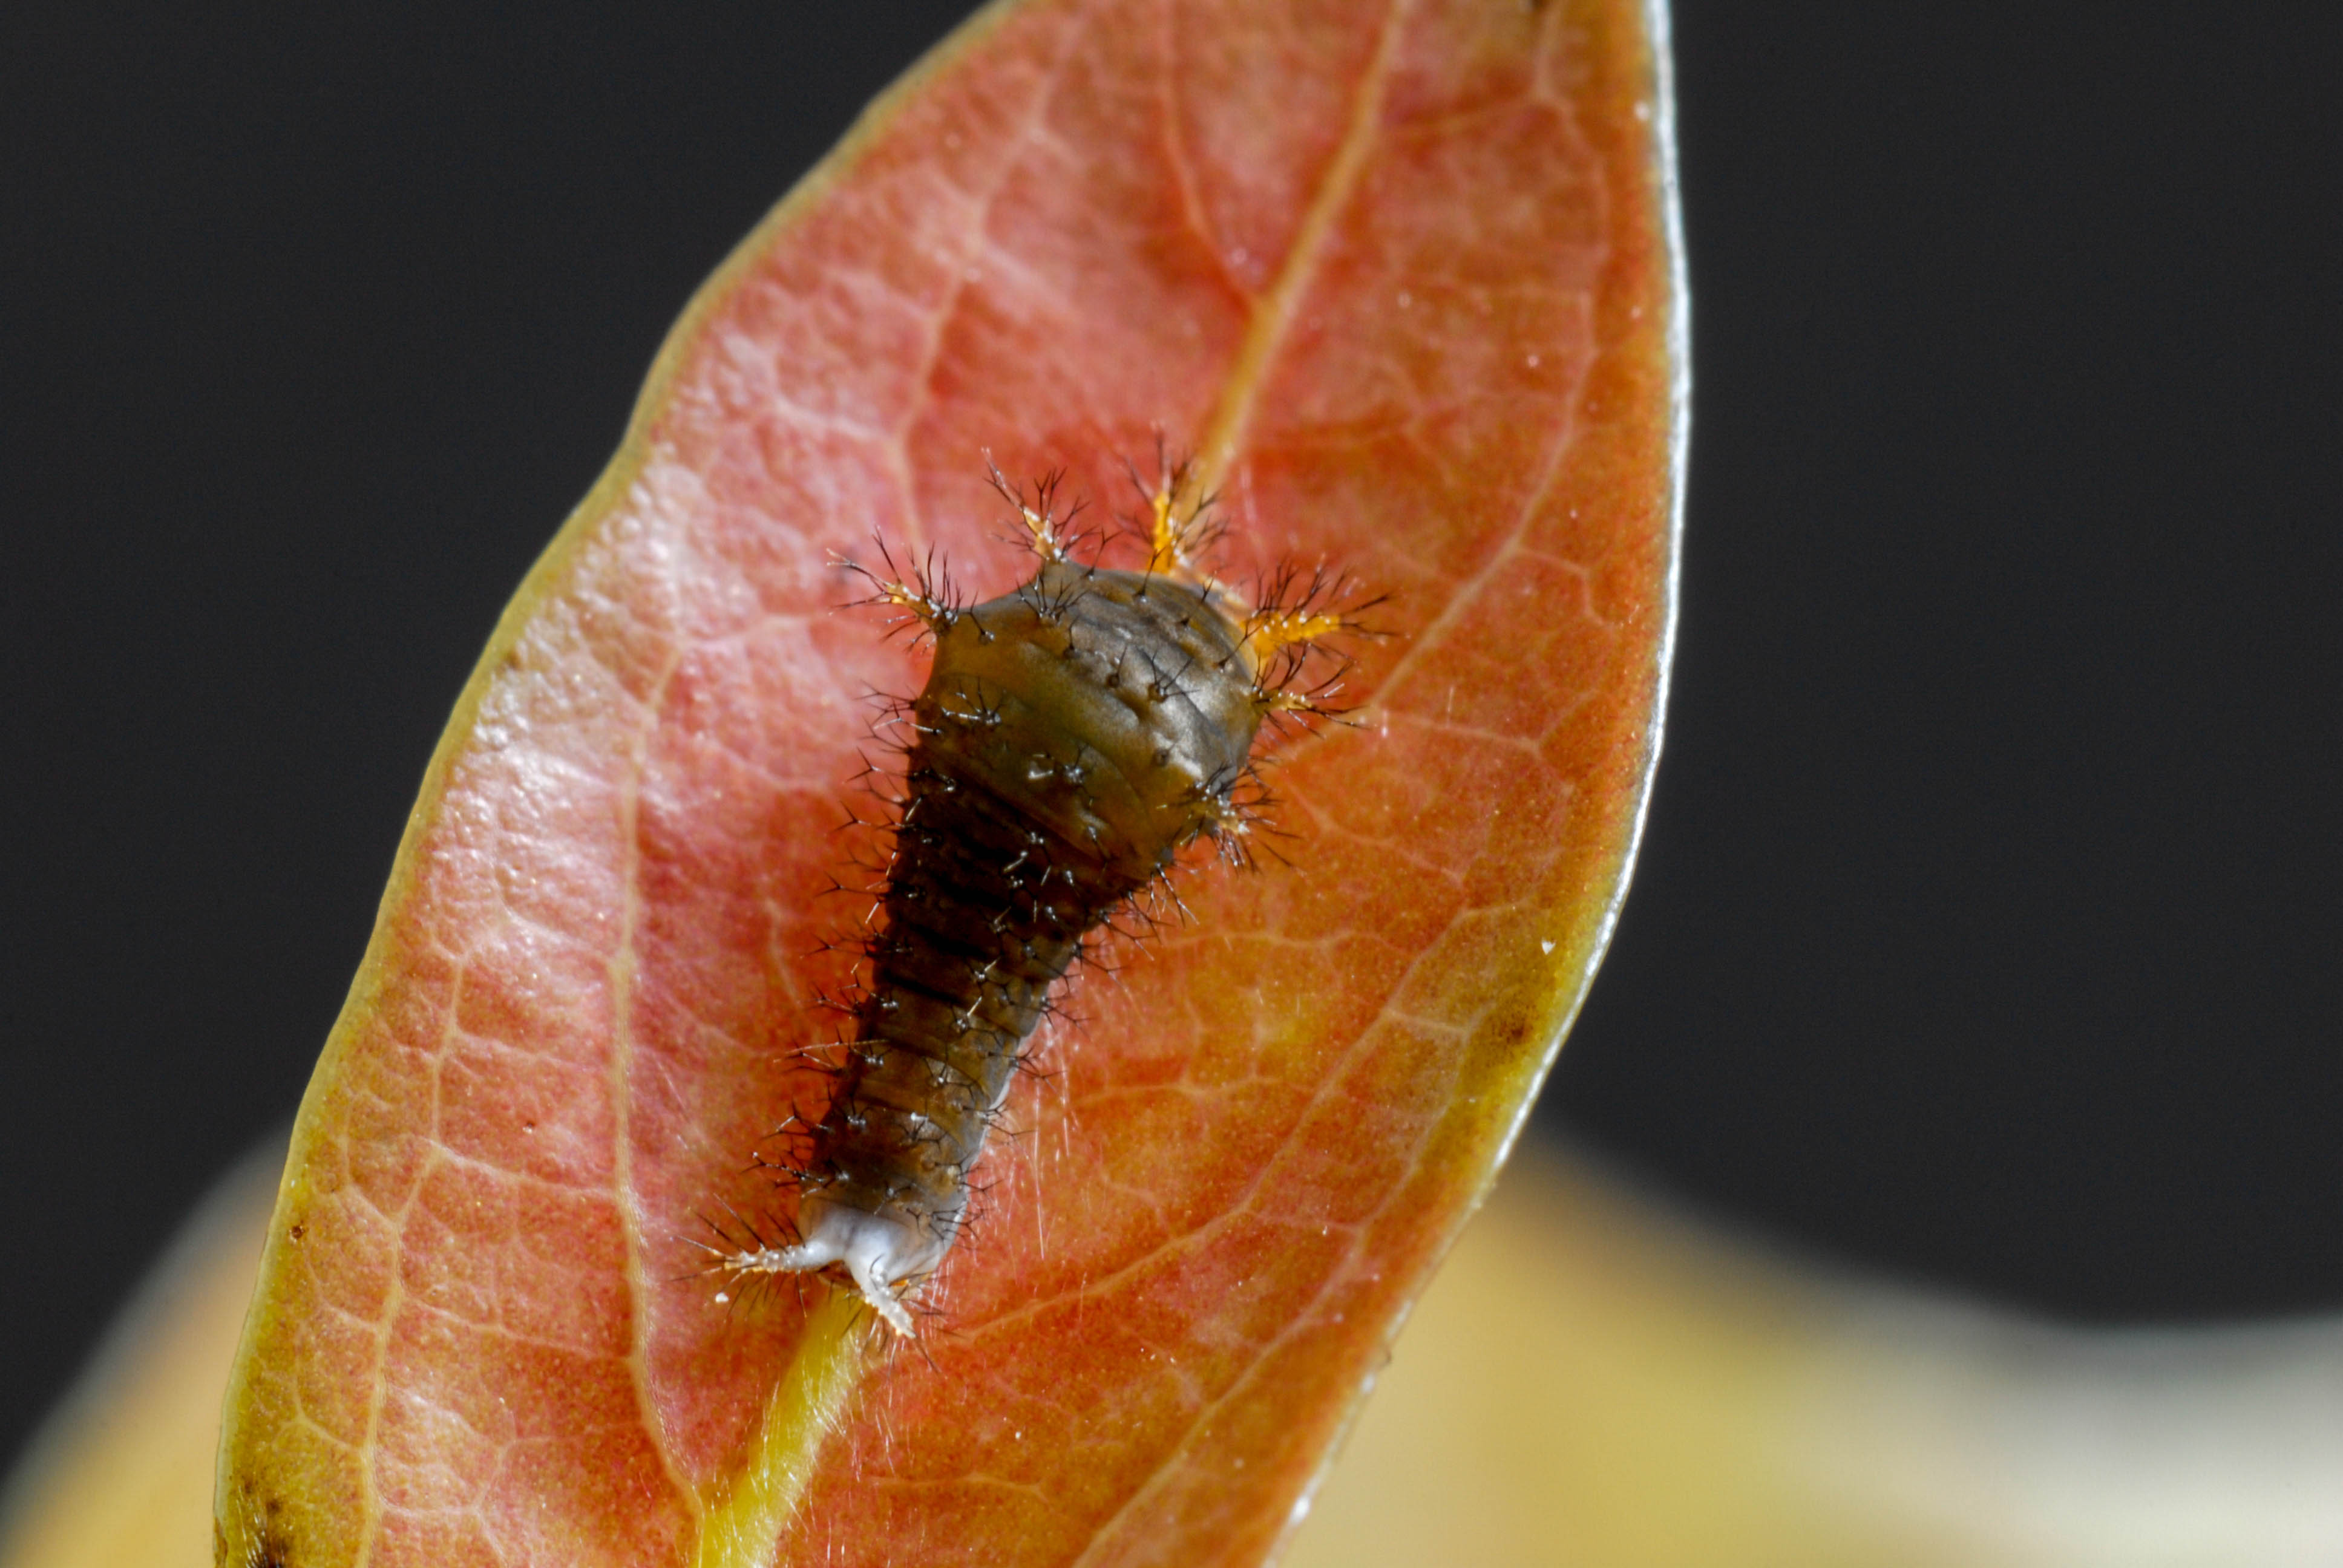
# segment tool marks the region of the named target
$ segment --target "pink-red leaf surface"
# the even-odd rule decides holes
[[[620,454],[508,611],[433,762],[360,975],[306,1100],[227,1415],[219,1496],[224,1560],[295,1567],[511,1564],[1248,1563],[1273,1550],[1409,1301],[1483,1188],[1593,970],[1624,879],[1654,753],[1667,634],[1680,326],[1657,134],[1666,116],[1643,15],[1621,0],[1029,0],[988,10],[884,102],[711,281],[669,343]],[[1129,498],[1121,461],[1151,462],[1157,434],[1195,450],[1223,499],[1228,575],[1322,559],[1390,597],[1346,690],[1356,722],[1285,747],[1274,776],[1287,866],[1186,877],[1190,920],[1084,978],[980,1172],[987,1195],[908,1348],[814,1283],[733,1298],[694,1269],[706,1215],[785,1219],[791,1200],[745,1168],[764,1137],[819,1089],[789,1055],[825,1033],[812,1002],[843,961],[815,954],[857,834],[833,832],[872,734],[869,692],[915,689],[920,656],[858,611],[833,555],[869,555],[873,529],[988,595],[1022,576],[982,477],[987,454],[1017,477],[1061,466],[1101,510]]]

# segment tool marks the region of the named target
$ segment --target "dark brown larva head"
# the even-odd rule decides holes
[[[985,789],[1073,848],[1095,855],[1131,884],[1142,884],[1166,868],[1179,849],[1228,819],[1231,791],[1246,768],[1262,712],[1242,625],[1218,605],[1210,590],[1148,574],[1090,568],[1060,559],[1011,594],[957,612],[936,628],[934,667],[915,708],[922,747],[935,768],[962,785]]]

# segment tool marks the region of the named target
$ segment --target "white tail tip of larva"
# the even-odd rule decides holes
[[[844,1265],[864,1300],[891,1329],[908,1337],[913,1334],[912,1320],[903,1302],[902,1293],[940,1263],[947,1247],[897,1217],[808,1199],[799,1217],[804,1240],[798,1245],[741,1253],[725,1261],[725,1268],[743,1273],[806,1272],[835,1263]]]

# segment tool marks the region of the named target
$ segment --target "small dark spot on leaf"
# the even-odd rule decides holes
[[[256,1488],[248,1478],[239,1483],[241,1518],[232,1532],[225,1521],[215,1521],[215,1568],[294,1568],[290,1544],[281,1524],[282,1501],[274,1497],[256,1504]]]

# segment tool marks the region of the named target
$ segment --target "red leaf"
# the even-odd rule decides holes
[[[1101,4],[1031,0],[989,9],[881,104],[711,280],[669,342],[620,454],[508,610],[434,760],[357,980],[306,1100],[230,1404],[221,1473],[222,1560],[291,1565],[1253,1562],[1278,1541],[1406,1304],[1488,1181],[1583,992],[1615,910],[1654,755],[1667,637],[1678,323],[1654,125],[1665,122],[1641,16],[1616,0]],[[1064,465],[1071,490],[1110,506],[1160,431],[1196,449],[1225,498],[1230,574],[1322,558],[1392,598],[1349,689],[1360,723],[1287,748],[1276,780],[1292,868],[1187,879],[1192,921],[1072,991],[1083,1024],[1059,1033],[983,1166],[984,1210],[924,1300],[939,1310],[910,1351],[819,1282],[730,1302],[694,1267],[702,1216],[788,1206],[745,1162],[809,1086],[785,1053],[819,1034],[820,892],[850,848],[830,831],[871,735],[868,691],[915,689],[920,658],[856,611],[831,554],[867,552],[873,528],[991,594],[1021,576],[982,477],[986,452],[1015,477]]]

